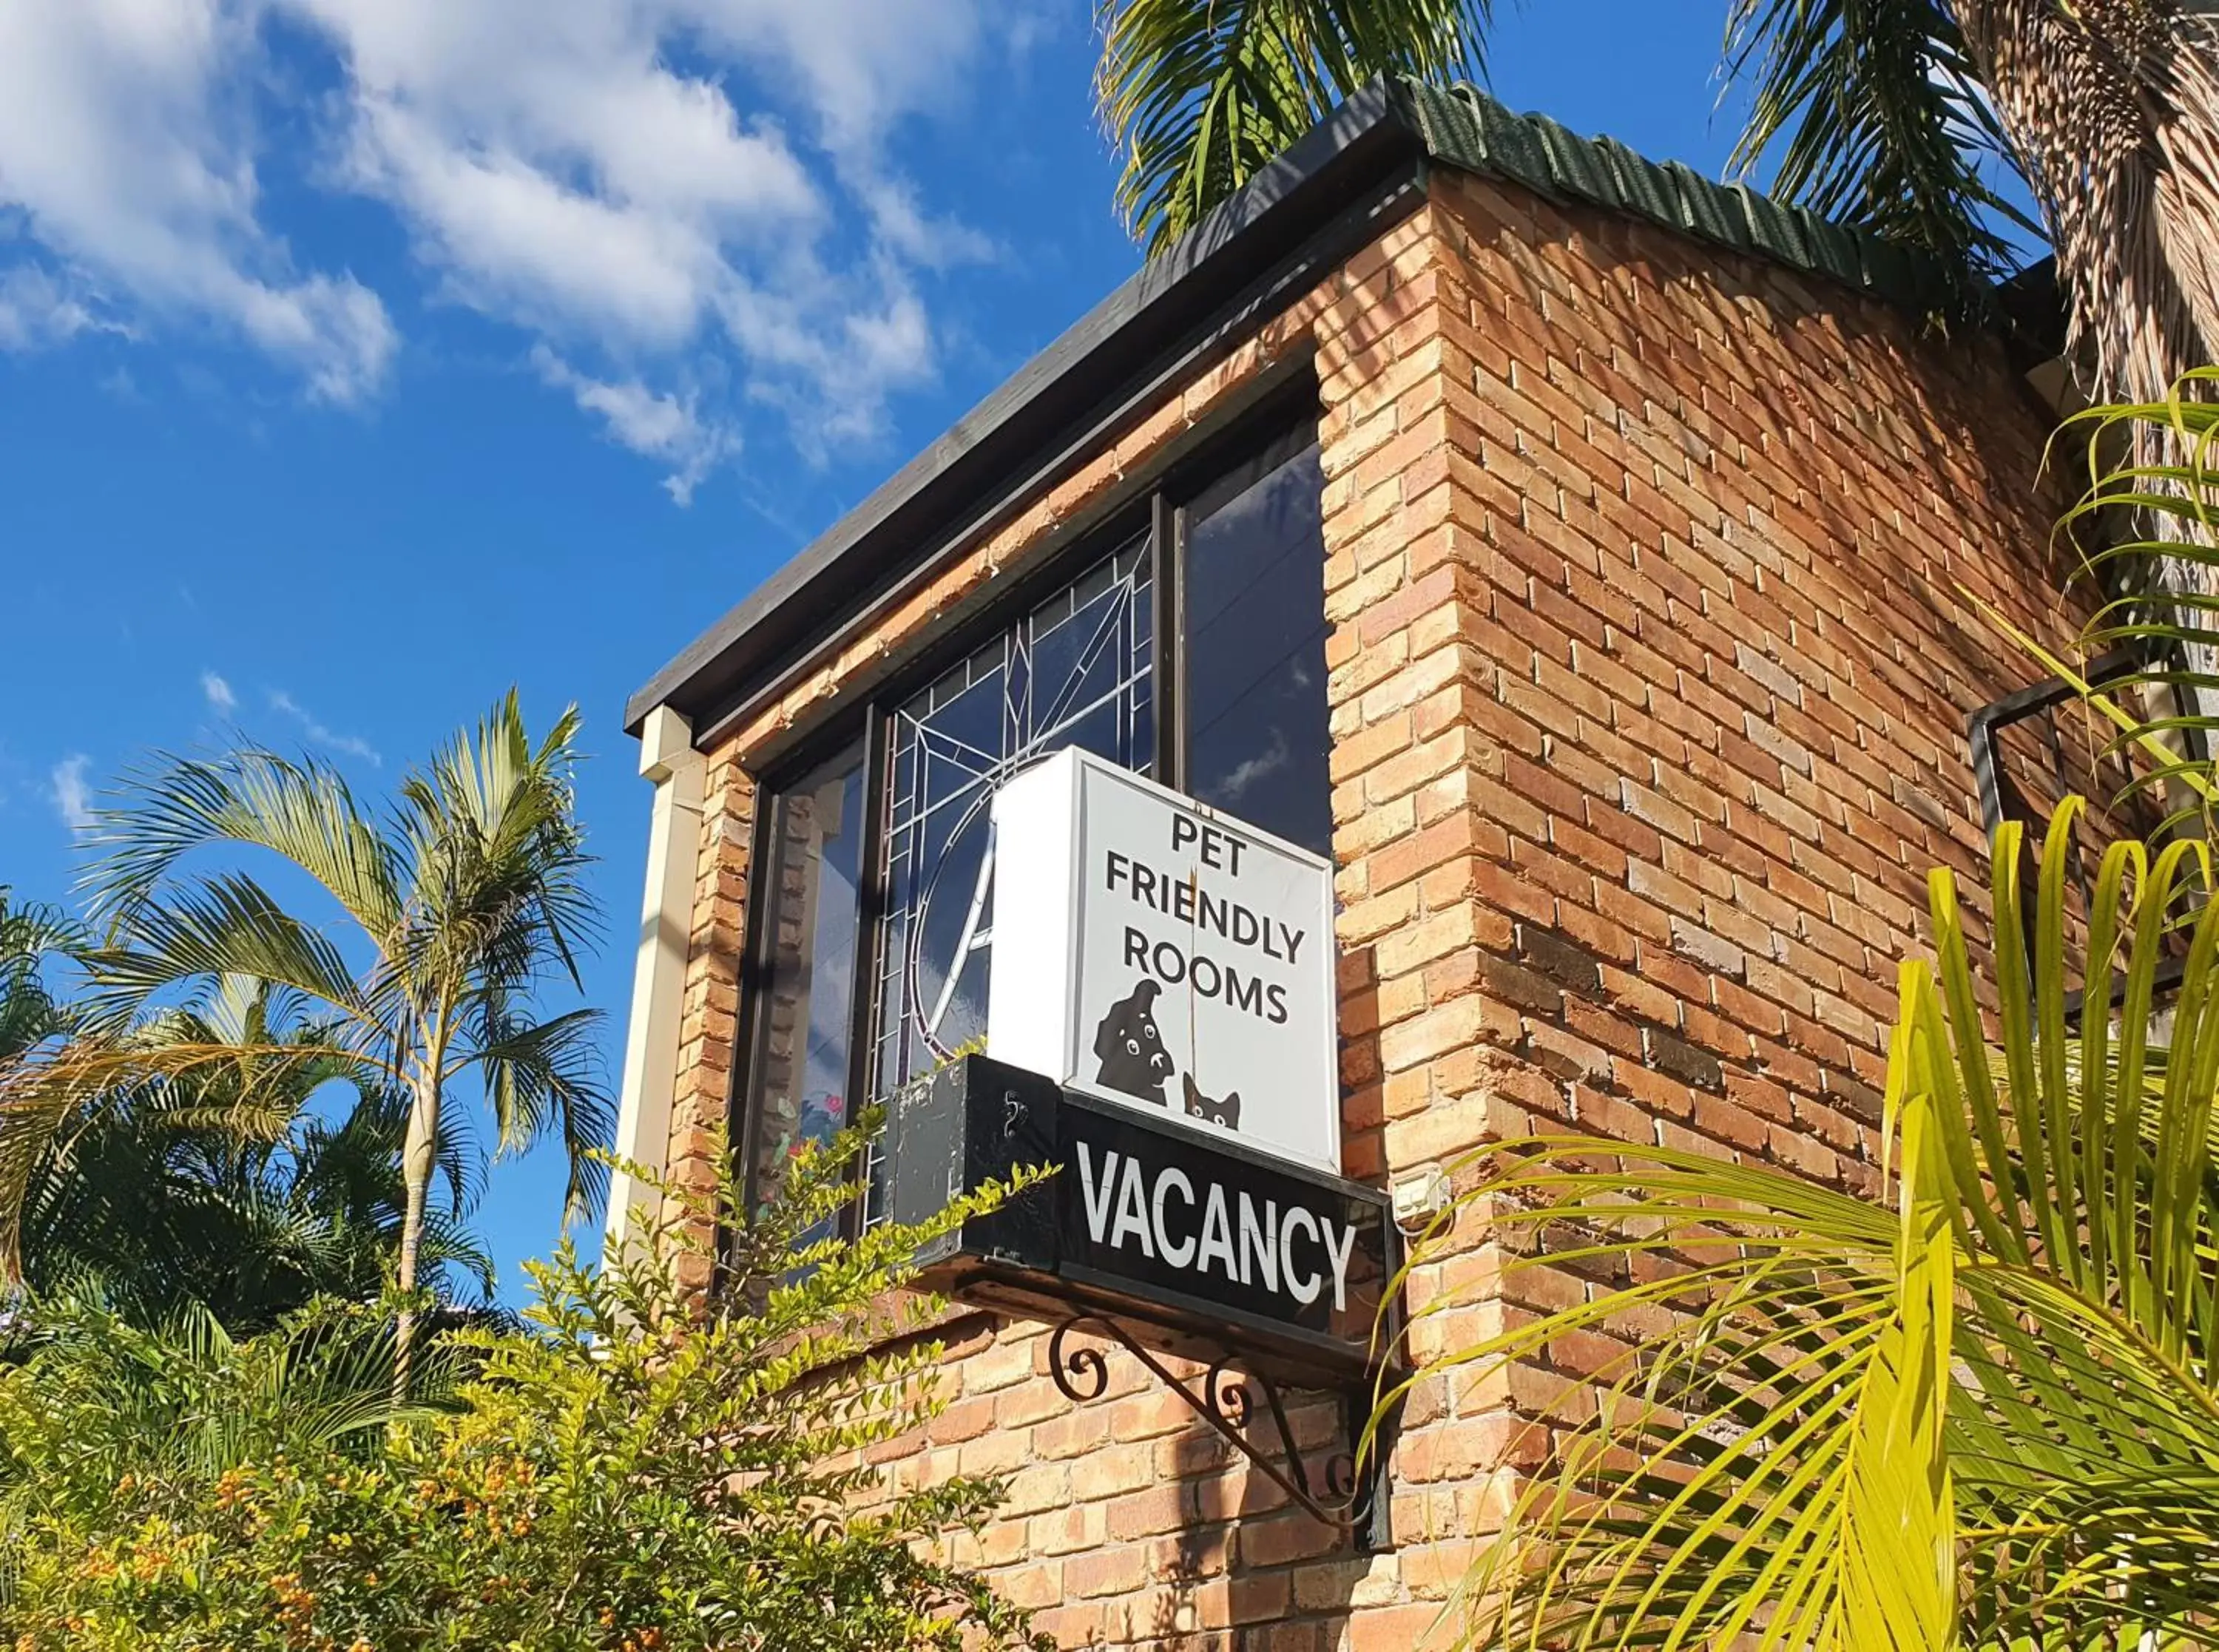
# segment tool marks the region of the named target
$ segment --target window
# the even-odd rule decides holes
[[[1314,432],[1308,426],[1242,455],[1239,464],[1151,500],[1146,513],[1096,543],[1046,600],[1033,598],[985,633],[966,632],[926,676],[894,687],[838,754],[772,786],[756,841],[761,866],[749,978],[749,1059],[739,1078],[750,1208],[777,1196],[780,1168],[802,1140],[823,1138],[848,1121],[852,1097],[882,1098],[984,1034],[994,914],[991,799],[1001,785],[1036,761],[1073,744],[1170,783],[1292,842],[1325,854],[1331,846],[1320,468]]]
[[[1152,561],[1145,536],[1087,568],[1078,580],[892,712],[890,734],[892,786],[886,827],[886,912],[875,985],[873,1094],[883,1096],[942,1062],[986,1028],[987,956],[991,947],[993,849],[988,807],[998,786],[1039,758],[1075,744],[1141,773],[1151,772],[1153,751]]]
[[[767,920],[755,993],[751,1073],[755,1097],[745,1133],[749,1207],[755,1209],[778,1194],[786,1162],[808,1140],[825,1141],[846,1121],[852,1068],[853,972],[861,942],[865,786],[863,745],[858,742],[776,795],[768,810],[761,879]]]
[[[1331,852],[1330,792],[1326,778],[1331,746],[1325,692],[1327,626],[1321,600],[1321,476],[1317,445],[1310,439],[1290,455],[1271,454],[1224,479],[1179,512],[1184,569],[1184,791],[1322,855]]]

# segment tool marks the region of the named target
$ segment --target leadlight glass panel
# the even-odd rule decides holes
[[[1153,768],[1153,599],[1149,545],[1144,534],[1091,568],[1076,581],[899,707],[891,715],[885,915],[874,991],[873,1089],[882,1096],[984,1034],[993,913],[991,797],[1003,783],[1034,762],[1066,747],[1078,746],[1142,773]]]

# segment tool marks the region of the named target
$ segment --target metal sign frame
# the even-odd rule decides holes
[[[1144,1111],[1069,1090],[1045,1077],[973,1054],[906,1088],[893,1099],[887,1126],[892,1217],[904,1222],[927,1218],[958,1194],[1026,1166],[1051,1165],[1057,1173],[1007,1206],[942,1238],[922,1257],[926,1285],[951,1297],[1051,1321],[1050,1376],[1074,1401],[1098,1398],[1109,1384],[1103,1351],[1071,1341],[1075,1332],[1098,1335],[1124,1349],[1312,1517],[1351,1532],[1366,1552],[1385,1545],[1391,1426],[1365,1438],[1377,1399],[1400,1377],[1402,1241],[1385,1193],[1232,1143],[1205,1140]],[[1152,1251],[1142,1262],[1085,1228],[1090,1196],[1097,1229],[1111,1195],[1081,1174],[1107,1175],[1095,1152],[1110,1142],[1147,1149],[1160,1179],[1184,1179],[1191,1189],[1234,1188],[1244,1218],[1267,1202],[1291,1234],[1299,1205],[1314,1236],[1328,1228],[1340,1239],[1339,1309],[1333,1310],[1319,1258],[1333,1256],[1329,1236],[1304,1245],[1311,1302],[1294,1298],[1293,1240],[1285,1240],[1286,1277],[1239,1300],[1230,1271],[1194,1290],[1177,1288]],[[1349,1448],[1315,1471],[1288,1427],[1284,1388],[1330,1392],[1341,1400]],[[1163,1362],[1164,1355],[1191,1358],[1206,1368],[1199,1386],[1178,1379]]]

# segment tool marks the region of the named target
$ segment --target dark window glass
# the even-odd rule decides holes
[[[860,742],[768,800],[759,892],[771,903],[756,943],[744,1141],[750,1208],[776,1198],[794,1151],[842,1127],[861,1099],[881,1099],[984,1034],[995,911],[991,798],[1010,777],[1064,747],[1079,746],[1143,774],[1155,772],[1155,547],[1143,532],[1101,559],[903,701],[883,705],[883,793],[865,798],[866,774],[875,773]],[[1176,612],[1184,637],[1177,710],[1184,729],[1184,788],[1194,796],[1308,848],[1331,851],[1320,466],[1316,446],[1291,437],[1188,500],[1178,514]],[[886,1168],[873,1154],[868,1211],[881,1209]],[[866,934],[861,880],[867,866],[873,881]]]
[[[1191,795],[1321,854],[1330,854],[1331,834],[1320,461],[1315,443],[1259,475],[1238,475],[1194,501],[1184,512],[1184,683],[1186,786]]]
[[[748,1176],[749,1208],[759,1210],[779,1196],[786,1162],[806,1140],[824,1141],[847,1121],[863,831],[865,767],[860,743],[812,772],[771,801],[766,866],[757,886],[770,900],[760,955],[762,968],[755,998],[754,1112],[749,1123]]]
[[[993,917],[991,800],[999,786],[1036,760],[1075,745],[1146,773],[1153,761],[1152,563],[1145,536],[1105,558],[891,714],[886,854],[886,913],[874,986],[873,1089],[882,1096],[984,1034]]]

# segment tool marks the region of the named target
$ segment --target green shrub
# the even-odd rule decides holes
[[[881,1226],[854,1239],[821,1237],[855,1197],[859,1133],[799,1158],[782,1204],[732,1239],[722,1259],[726,1285],[705,1305],[681,1282],[699,1274],[709,1220],[735,1208],[729,1180],[712,1202],[672,1197],[674,1214],[606,1269],[583,1264],[569,1243],[531,1271],[536,1299],[523,1332],[464,1328],[444,1337],[408,1411],[389,1411],[390,1319],[322,1305],[264,1336],[233,1343],[213,1326],[152,1336],[84,1303],[28,1303],[30,1351],[0,1380],[0,1648],[359,1652],[430,1648],[612,1652],[1035,1646],[1023,1616],[943,1554],[943,1534],[981,1521],[1000,1494],[995,1482],[965,1477],[925,1491],[897,1489],[867,1463],[867,1450],[929,1417],[939,1347],[923,1330],[935,1303],[903,1294],[918,1245],[1009,1193],[963,1200],[923,1227]]]

